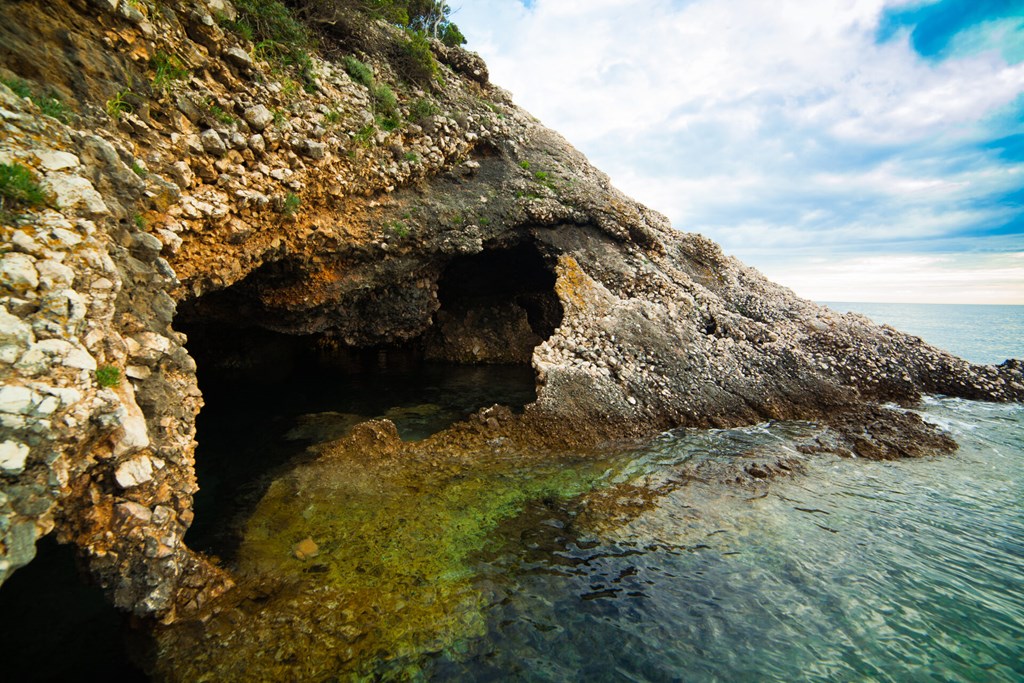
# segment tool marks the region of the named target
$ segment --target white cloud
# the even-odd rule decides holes
[[[1024,253],[994,255],[911,255],[891,254],[863,255],[846,258],[808,259],[802,262],[767,266],[761,269],[765,275],[791,288],[799,295],[818,301],[869,301],[903,303],[963,303],[1024,304]]]
[[[754,240],[782,248],[806,245],[876,249],[881,241],[939,240],[975,229],[989,229],[1021,212],[1000,204],[999,197],[1020,187],[1024,165],[999,164],[976,146],[993,134],[986,128],[989,118],[1024,95],[1024,63],[1009,65],[997,49],[937,62],[924,60],[912,50],[906,33],[879,45],[875,40],[880,14],[886,6],[921,4],[913,0],[776,0],[537,0],[529,10],[518,0],[477,0],[464,6],[454,18],[490,66],[492,81],[512,91],[518,102],[583,150],[621,189],[668,215],[678,228],[703,232],[737,252]]]

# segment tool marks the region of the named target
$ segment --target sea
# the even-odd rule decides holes
[[[482,460],[477,471],[431,471],[419,481],[388,472],[370,477],[325,471],[315,490],[289,490],[287,467],[252,509],[232,549],[209,527],[190,540],[244,572],[279,572],[288,594],[233,609],[231,621],[189,625],[192,635],[132,646],[130,629],[104,609],[97,593],[75,594],[76,576],[61,548],[44,546],[38,568],[21,569],[0,592],[0,659],[13,680],[80,680],[102,674],[113,680],[143,680],[146,657],[174,660],[179,680],[685,681],[1024,681],[1024,407],[929,395],[914,411],[952,433],[961,446],[954,454],[884,463],[821,455],[806,461],[804,472],[763,487],[721,486],[688,475],[754,456],[797,457],[795,444],[817,428],[804,422],[775,422],[724,430],[675,430],[605,460],[533,465]],[[980,364],[1024,356],[1024,307],[827,303],[833,310],[859,312]],[[387,386],[391,398],[364,409],[364,417],[389,414],[405,438],[419,438],[474,409],[469,401],[523,401],[526,377],[475,373],[374,377],[358,387],[361,397]],[[321,396],[286,395],[280,405],[295,406],[294,414],[260,418],[260,426],[279,424],[280,447],[297,449],[352,422],[357,406]],[[253,444],[239,442],[245,411],[219,413],[212,398],[208,420],[235,437],[224,444],[257,463],[273,436],[251,428]],[[218,492],[205,506],[233,497],[222,482],[245,477],[237,468],[229,474],[200,470],[199,485]],[[322,554],[306,564],[290,556],[290,545],[306,533],[318,543]],[[265,621],[276,635],[249,645],[245,633],[258,634]]]

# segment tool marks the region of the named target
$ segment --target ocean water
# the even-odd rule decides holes
[[[1000,363],[1008,358],[1024,359],[1024,305],[907,304],[850,302],[820,302],[838,312],[856,312],[867,316],[877,323],[890,325],[900,330],[920,337],[929,343],[975,363]]]

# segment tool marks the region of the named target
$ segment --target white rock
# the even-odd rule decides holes
[[[35,267],[35,259],[25,254],[14,252],[0,256],[0,281],[6,289],[19,292],[37,288],[39,283],[38,273]]]
[[[123,413],[121,419],[122,433],[114,445],[113,452],[116,458],[138,450],[148,447],[150,443],[145,418],[141,410],[136,403],[133,388],[130,382],[121,382],[118,392],[121,396]]]
[[[21,355],[23,350],[20,346],[9,344],[0,344],[0,363],[11,365],[17,362]]]
[[[27,445],[11,440],[7,440],[0,444],[0,469],[7,473],[20,473],[23,469],[30,449]]]
[[[128,501],[117,505],[118,510],[122,512],[127,516],[133,517],[143,522],[149,522],[152,517],[152,511],[147,507],[132,501]]]
[[[27,233],[21,230],[17,230],[12,233],[10,241],[13,247],[17,250],[35,256],[42,256],[45,249],[39,242]]]
[[[137,365],[128,365],[125,369],[126,376],[132,379],[145,380],[151,376],[152,372],[149,367]]]
[[[45,417],[52,415],[60,407],[60,403],[59,399],[53,396],[49,396],[45,398],[38,404],[33,412],[33,415]]]
[[[153,467],[152,462],[148,456],[143,455],[123,463],[115,470],[115,478],[119,486],[123,488],[128,488],[142,484],[152,480],[153,474]]]
[[[29,414],[32,410],[36,397],[34,393],[26,387],[14,385],[0,386],[0,412],[14,414]]]
[[[98,367],[95,359],[83,348],[75,348],[66,355],[63,361],[63,366],[84,370],[95,371]]]
[[[0,306],[0,342],[19,345],[27,345],[33,341],[33,336],[31,328],[28,324],[16,316],[9,313],[4,307]]]
[[[109,211],[100,194],[93,186],[90,181],[79,176],[64,173],[56,172],[48,174],[42,184],[43,188],[56,196],[57,205],[64,210],[80,209],[85,211],[89,214],[98,216],[107,215]]]
[[[57,171],[76,167],[80,164],[80,160],[76,155],[66,152],[50,150],[40,151],[35,153],[43,169],[50,171]]]
[[[49,289],[53,289],[70,286],[74,279],[74,272],[71,268],[51,259],[46,259],[36,263],[36,269],[38,273],[41,285]]]
[[[51,237],[59,243],[64,249],[70,249],[76,246],[82,242],[82,237],[76,233],[69,229],[60,227],[54,227],[50,232]]]

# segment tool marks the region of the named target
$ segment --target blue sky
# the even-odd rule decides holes
[[[466,0],[453,16],[474,49],[488,61],[493,82],[511,91],[518,103],[573,142],[624,191],[669,216],[676,228],[708,234],[728,251],[811,299],[1024,304],[1024,0],[635,0]]]

